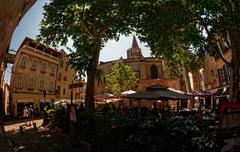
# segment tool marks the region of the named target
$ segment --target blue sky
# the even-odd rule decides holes
[[[37,0],[37,1],[33,6],[27,13],[23,18],[15,30],[11,41],[10,48],[11,49],[17,50],[24,39],[25,37],[29,37],[34,39],[35,37],[39,32],[39,24],[41,20],[43,17],[42,12],[43,14],[43,10],[42,6],[50,0]],[[115,40],[110,40],[106,43],[104,48],[101,50],[100,57],[100,61],[107,61],[119,59],[121,57],[126,58],[126,50],[131,47],[132,41],[132,36],[127,37],[123,36],[121,36],[119,41],[116,42]],[[140,49],[141,47],[143,56],[148,57],[150,56],[150,49],[146,47],[146,44],[142,43],[138,40],[137,39]],[[6,79],[8,79],[9,78],[10,70],[8,70],[6,74]]]

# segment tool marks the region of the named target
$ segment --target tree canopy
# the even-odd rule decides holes
[[[163,58],[166,63],[171,70],[171,75],[176,76],[183,75],[185,79],[187,89],[185,90],[190,91],[190,84],[188,75],[188,71],[196,71],[202,65],[201,58],[204,54],[198,50],[203,50],[201,43],[203,37],[200,30],[196,26],[196,22],[189,12],[185,7],[181,0],[165,1],[154,0],[152,1],[147,1],[144,3],[138,3],[136,7],[139,15],[139,20],[133,24],[140,39],[141,40],[147,43],[151,50],[152,55]]]
[[[152,55],[160,56],[169,61],[169,65],[175,66],[179,63],[187,66],[190,70],[199,67],[200,58],[207,53],[212,54],[218,53],[221,58],[230,66],[231,72],[230,96],[232,101],[238,101],[238,92],[240,59],[240,27],[240,18],[239,14],[240,6],[240,1],[210,0],[205,0],[201,1],[197,0],[144,0],[126,0],[122,1],[112,0],[86,0],[82,1],[78,0],[50,0],[50,3],[44,6],[44,18],[41,23],[40,35],[39,38],[47,44],[56,45],[60,44],[64,46],[70,39],[73,40],[73,48],[75,49],[70,56],[70,62],[77,70],[80,75],[87,74],[86,106],[90,111],[94,111],[93,98],[94,94],[93,91],[96,72],[100,51],[106,41],[110,39],[118,39],[120,34],[129,34],[134,30],[140,39],[148,44],[152,51]],[[222,51],[225,47],[232,48],[232,59],[230,63],[223,57]]]
[[[106,74],[106,87],[112,91],[112,93],[116,94],[120,94],[121,92],[133,89],[135,89],[137,80],[135,74],[130,65],[125,64],[123,59],[121,57],[118,62],[113,65],[111,73],[110,72],[107,76]]]
[[[184,62],[194,67],[201,57],[207,53],[211,55],[218,54],[221,59],[229,66],[231,70],[230,75],[231,79],[230,88],[230,101],[238,101],[239,68],[240,62],[239,60],[240,56],[240,27],[240,19],[239,15],[240,5],[240,1],[214,0],[205,0],[201,1],[197,0],[172,0],[168,1],[160,0],[153,0],[151,1],[139,2],[137,8],[139,16],[139,22],[135,23],[137,33],[139,33],[141,40],[145,41],[150,47],[154,55],[161,56],[174,63],[178,63],[179,59]],[[224,58],[223,53],[224,49],[227,49],[231,47],[232,53],[232,59],[230,63]]]
[[[73,49],[70,55],[70,61],[71,65],[75,68],[80,76],[87,75],[86,104],[86,108],[89,112],[94,111],[94,91],[94,83],[97,66],[98,64],[100,51],[106,41],[110,39],[118,39],[121,34],[129,34],[132,29],[128,22],[132,21],[131,10],[131,0],[118,1],[116,0],[99,0],[95,1],[91,0],[86,0],[82,1],[78,0],[50,0],[50,2],[44,6],[44,17],[40,25],[41,27],[40,32],[39,39],[47,44],[50,44],[54,46],[60,45],[65,46],[71,39],[73,43],[72,45]]]

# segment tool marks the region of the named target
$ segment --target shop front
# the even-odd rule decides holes
[[[25,107],[29,108],[31,106],[33,109],[34,107],[34,99],[21,99],[17,100],[17,116],[19,117],[23,116],[23,111]]]

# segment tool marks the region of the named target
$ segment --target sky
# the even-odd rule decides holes
[[[25,15],[22,19],[17,27],[14,32],[12,38],[10,45],[10,49],[17,50],[24,39],[25,37],[29,37],[33,39],[35,39],[36,35],[39,34],[39,29],[40,29],[39,25],[41,20],[43,17],[43,10],[42,6],[47,2],[50,0],[37,0],[36,2]],[[126,50],[131,47],[132,43],[132,39],[133,35],[129,36],[130,37],[122,36],[120,37],[119,41],[111,40],[110,40],[106,43],[104,48],[101,50],[100,57],[99,61],[109,61],[118,59],[121,57],[126,58],[127,54],[126,55]],[[146,45],[145,43],[141,43],[138,38],[137,40],[138,44],[142,51],[143,56],[145,57],[149,57],[150,55],[150,50]],[[9,79],[11,72],[11,65],[8,65],[8,68],[6,72],[5,80],[9,80]],[[64,51],[68,52],[67,50]]]

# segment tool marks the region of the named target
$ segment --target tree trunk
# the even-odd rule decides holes
[[[240,31],[238,30],[233,30],[229,32],[230,39],[231,41],[232,57],[230,69],[230,81],[231,79],[230,86],[230,93],[229,99],[232,103],[233,102],[239,101],[238,93],[239,87],[239,74],[240,60],[239,62],[240,56]]]
[[[95,48],[93,49],[91,63],[90,67],[87,70],[87,85],[86,92],[85,103],[85,107],[86,111],[90,113],[94,113],[95,112],[94,101],[94,87],[96,74],[99,58],[101,46],[101,42],[99,39],[95,44]]]

